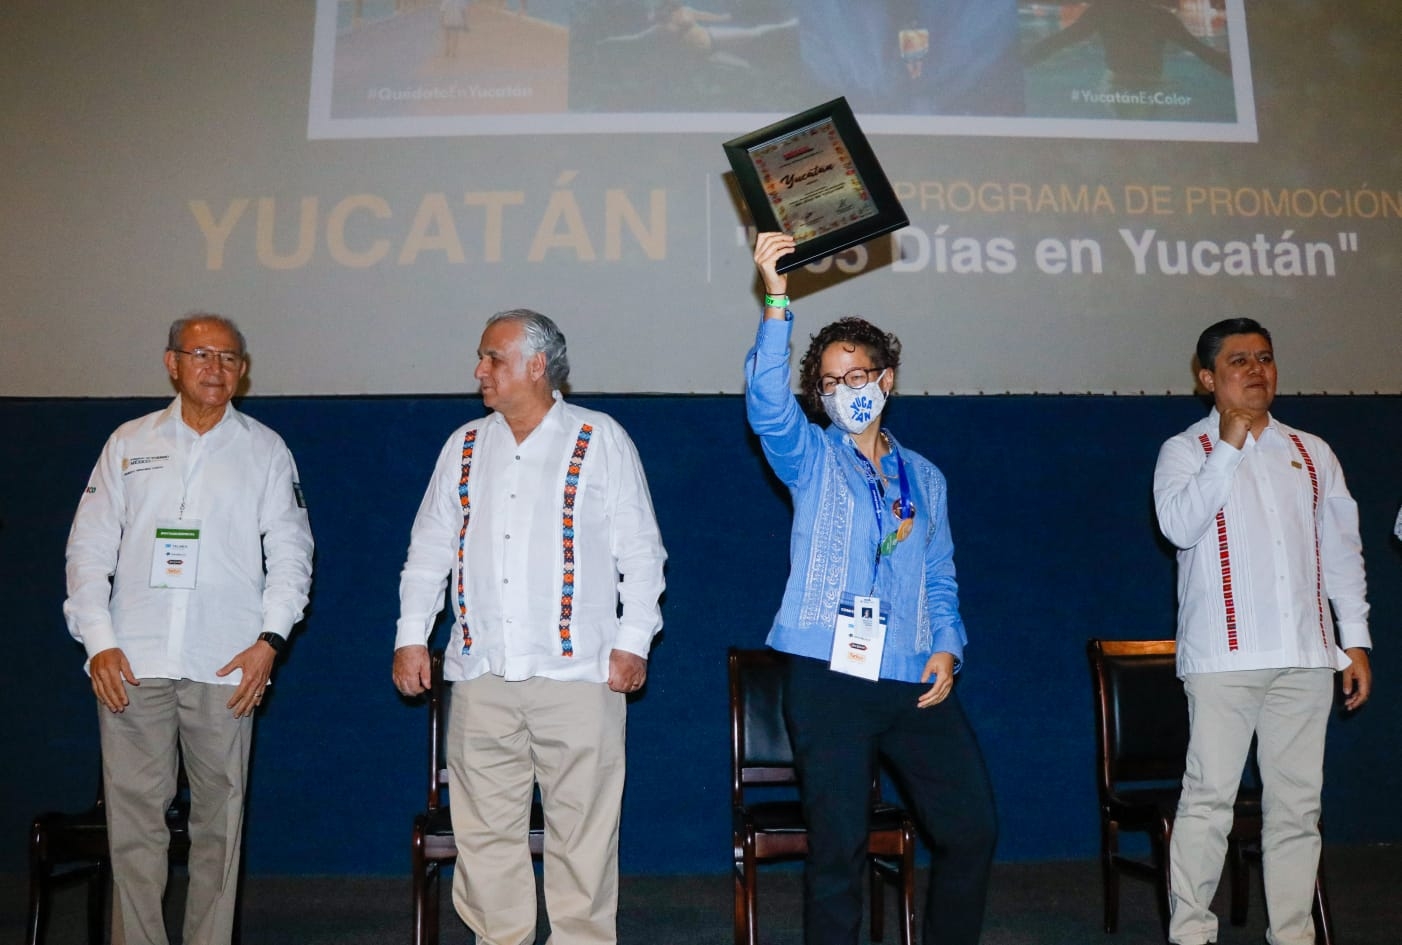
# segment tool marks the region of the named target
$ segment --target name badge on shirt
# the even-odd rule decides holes
[[[852,614],[839,613],[836,619],[830,668],[835,671],[874,681],[879,679],[886,629],[886,617],[881,614],[879,597],[855,597]]]
[[[155,532],[150,577],[150,588],[192,589],[196,587],[197,568],[200,543],[200,520],[158,521]]]

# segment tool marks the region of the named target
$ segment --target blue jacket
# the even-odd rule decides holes
[[[849,437],[835,427],[822,428],[807,421],[791,390],[789,356],[791,320],[762,320],[755,345],[746,358],[746,400],[749,423],[761,441],[766,460],[793,497],[794,520],[790,544],[790,572],[783,599],[767,639],[769,646],[788,653],[827,661],[831,655],[835,624],[840,608],[850,609],[854,596],[878,596],[888,625],[880,678],[917,683],[930,655],[942,651],[952,653],[959,666],[967,638],[959,608],[944,476],[930,461],[903,447],[888,433],[892,452],[882,459],[882,473],[892,478],[881,499],[882,519],[878,524],[866,474]],[[903,463],[915,511],[914,531],[878,564],[877,550],[881,537],[899,524],[892,507],[897,498],[898,463]]]

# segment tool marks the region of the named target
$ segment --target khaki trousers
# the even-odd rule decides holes
[[[477,936],[478,945],[528,945],[536,935],[535,875],[528,847],[529,816],[534,784],[539,783],[545,820],[544,891],[551,930],[550,945],[615,945],[618,880],[618,835],[625,770],[626,698],[601,683],[562,682],[544,678],[511,681],[490,674],[452,685],[447,750],[451,817],[459,854],[452,887],[456,911]]]
[[[1216,941],[1218,923],[1210,908],[1222,871],[1235,800],[1254,732],[1263,796],[1263,869],[1268,925],[1267,940],[1272,945],[1313,945],[1315,938],[1311,907],[1321,845],[1319,830],[1325,736],[1333,695],[1333,670],[1300,668],[1195,674],[1185,677],[1191,732],[1183,787],[1170,842],[1170,942],[1191,945]]]
[[[234,921],[247,769],[253,730],[253,718],[235,719],[226,704],[234,687],[149,677],[126,689],[131,704],[119,714],[98,705],[104,786],[114,887],[112,945],[168,945],[162,906],[169,872],[169,835],[164,814],[177,790],[178,746],[183,752],[191,799],[189,881],[183,928],[185,945],[230,945]]]

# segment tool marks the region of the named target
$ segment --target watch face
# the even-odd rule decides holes
[[[267,643],[272,647],[275,652],[281,652],[285,644],[285,639],[279,635],[271,632],[264,632],[259,635],[259,640]]]

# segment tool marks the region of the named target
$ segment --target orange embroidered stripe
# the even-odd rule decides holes
[[[463,639],[462,654],[467,655],[471,651],[472,640],[468,621],[465,594],[465,539],[471,512],[469,488],[470,473],[477,430],[468,430],[464,438],[462,453],[462,463],[459,490],[460,503],[463,514],[463,520],[459,535],[457,558],[458,565],[457,586],[457,595],[460,623]]]
[[[574,508],[582,466],[592,438],[592,427],[585,423],[580,429],[567,472],[563,493],[562,524],[563,567],[561,605],[559,623],[559,634],[562,656],[573,657],[573,647],[571,633],[574,586],[575,551]]]

